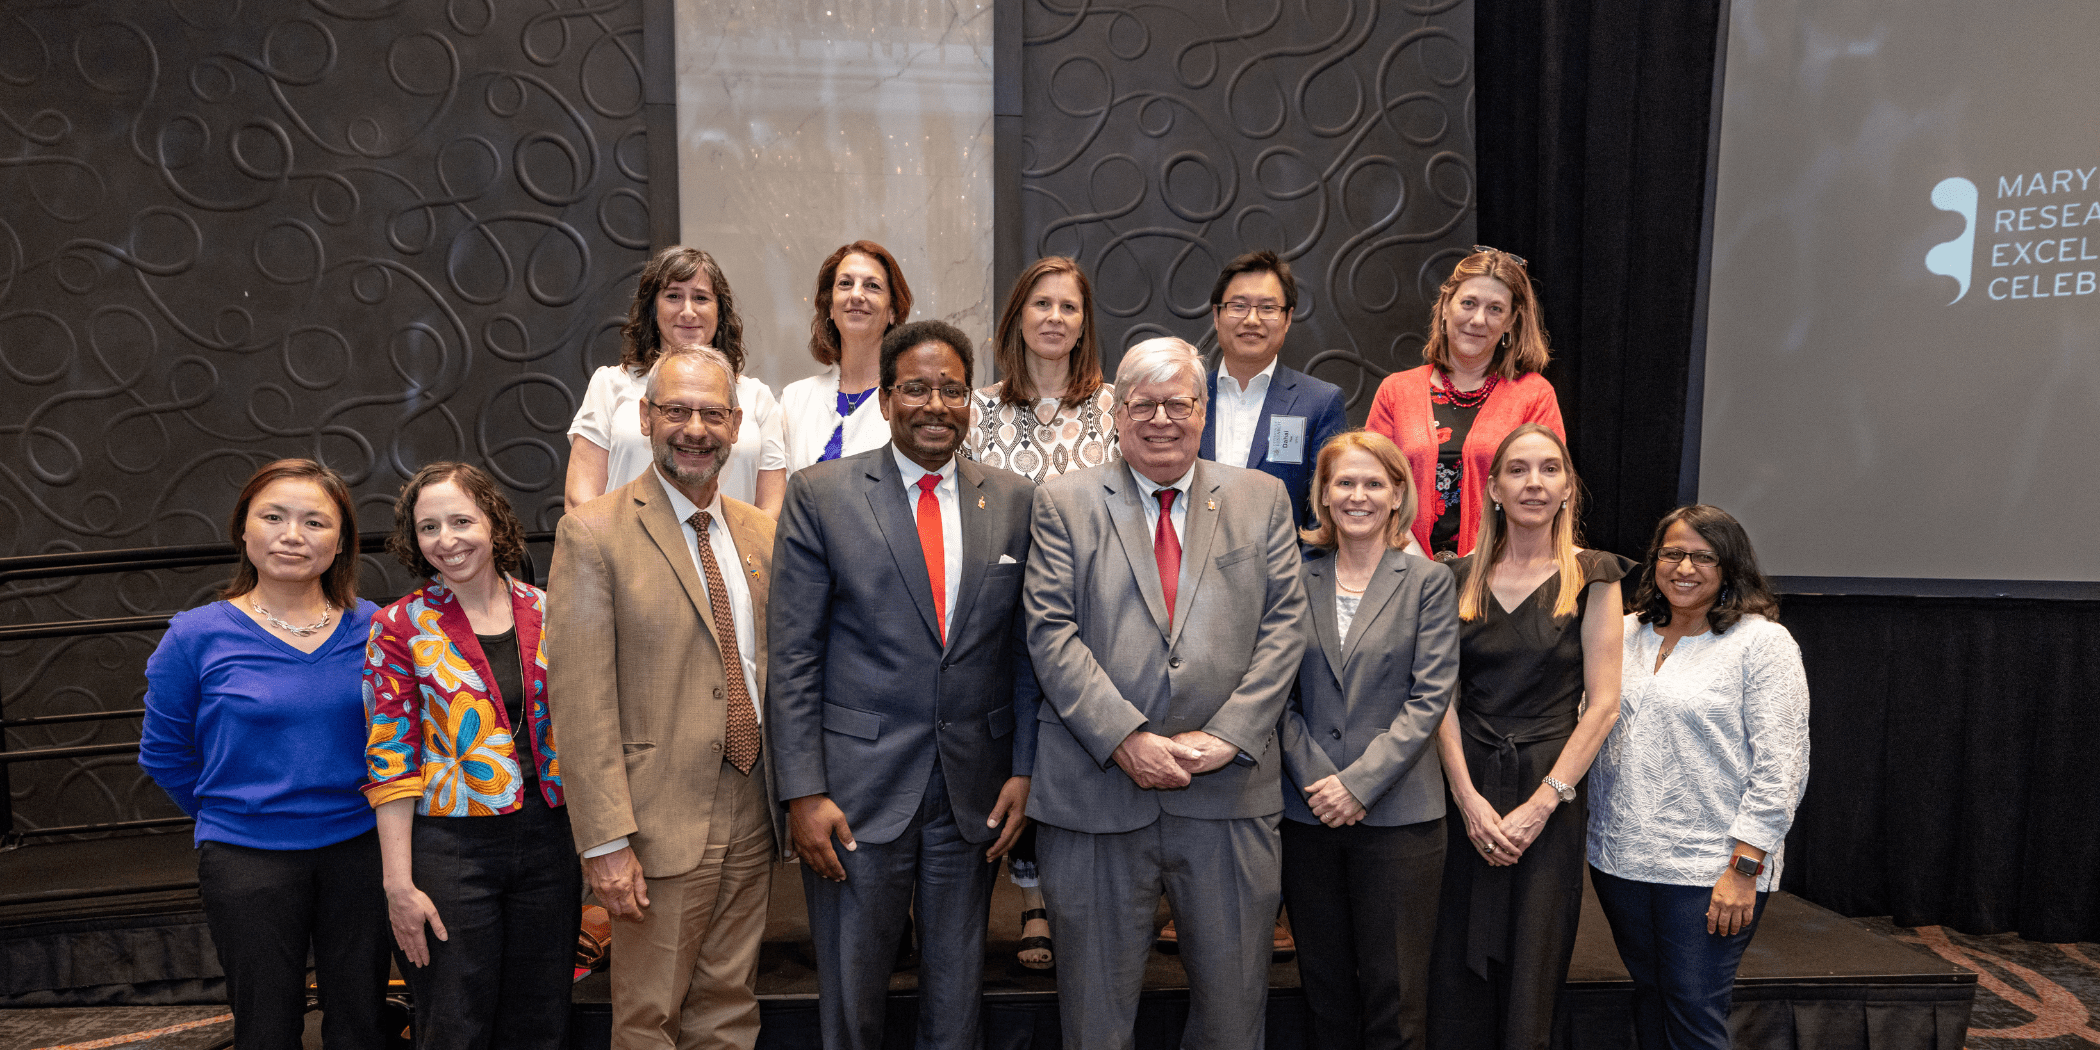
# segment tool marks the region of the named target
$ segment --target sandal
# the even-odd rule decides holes
[[[1040,950],[1051,953],[1050,958],[1043,962],[1032,962],[1017,955],[1017,961],[1024,967],[1032,971],[1044,973],[1055,972],[1055,958],[1052,938],[1044,936],[1023,936],[1019,942],[1021,952]],[[1047,908],[1026,909],[1022,914],[1023,929],[1029,921],[1040,919],[1047,923],[1049,918]]]

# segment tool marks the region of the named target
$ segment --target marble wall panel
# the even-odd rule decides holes
[[[681,236],[718,256],[733,286],[744,321],[752,373],[776,389],[817,369],[807,350],[817,265],[837,245],[862,237],[882,243],[897,257],[916,299],[913,319],[944,318],[981,341],[995,321],[999,292],[992,285],[992,8],[989,0],[680,0],[676,8]]]

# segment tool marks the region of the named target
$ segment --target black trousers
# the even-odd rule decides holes
[[[341,843],[305,850],[263,850],[207,840],[199,846],[199,890],[218,957],[228,983],[240,1050],[299,1050],[303,1040],[307,962],[311,952],[323,1017],[323,1045],[329,1050],[381,1050],[385,1039],[381,1019],[392,938],[388,927],[377,834],[372,830]]]
[[[1429,965],[1436,927],[1446,842],[1443,818],[1389,828],[1359,823],[1339,828],[1284,819],[1281,824],[1283,896],[1297,944],[1302,988],[1313,1018],[1313,1046],[1336,1050],[1367,1048],[1420,1050],[1425,1046]]]
[[[505,815],[415,818],[411,865],[416,886],[432,899],[449,937],[441,942],[426,928],[430,965],[417,968],[402,958],[400,967],[415,997],[414,1033],[417,1050],[556,1050],[565,1046],[581,899],[581,868],[572,843],[567,812],[547,806],[534,780],[527,785],[522,809]]]

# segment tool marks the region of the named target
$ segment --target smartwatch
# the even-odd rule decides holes
[[[1760,875],[1764,866],[1764,861],[1754,858],[1747,854],[1735,854],[1730,863],[1730,868],[1738,874],[1748,878],[1755,879]]]

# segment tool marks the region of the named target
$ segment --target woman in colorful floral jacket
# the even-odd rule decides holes
[[[366,795],[377,814],[389,918],[416,1000],[417,1047],[560,1047],[565,1037],[581,883],[563,803],[560,769],[548,713],[542,627],[545,592],[510,576],[522,558],[522,531],[505,497],[484,472],[468,464],[435,463],[416,473],[397,499],[389,553],[430,580],[373,617],[364,670],[364,692],[369,724]]]

